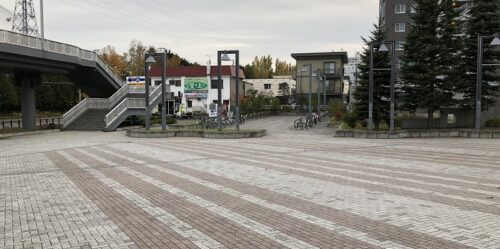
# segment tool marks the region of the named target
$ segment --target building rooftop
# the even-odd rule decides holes
[[[202,77],[207,76],[207,66],[183,66],[179,67],[167,67],[167,77]],[[235,66],[225,66],[227,65],[221,67],[221,76],[227,76],[236,77],[236,70]],[[150,77],[161,77],[161,67],[153,66],[150,71]],[[217,66],[211,66],[210,73],[211,77],[217,77]],[[240,68],[239,76],[241,79],[245,79],[244,71]]]
[[[322,59],[329,59],[341,57],[344,63],[348,63],[348,59],[347,52],[313,52],[309,53],[294,53],[290,55],[296,60],[303,60]]]

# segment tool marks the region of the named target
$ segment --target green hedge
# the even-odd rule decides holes
[[[500,128],[500,117],[494,117],[496,118],[492,118],[487,121],[485,125],[487,127],[496,128]]]

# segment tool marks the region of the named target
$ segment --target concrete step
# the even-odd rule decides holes
[[[66,130],[104,130],[105,124],[104,119],[109,110],[88,110],[83,114],[68,127],[67,126]]]

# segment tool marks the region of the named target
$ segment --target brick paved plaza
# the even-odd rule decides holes
[[[500,248],[500,141],[466,139],[370,140],[333,138],[331,130],[321,127],[306,131],[287,130],[294,117],[286,118],[271,118],[248,122],[245,127],[268,127],[269,135],[261,139],[219,140],[184,138],[156,139],[134,139],[125,137],[123,132],[64,132],[4,139],[0,139],[0,248],[454,248]]]

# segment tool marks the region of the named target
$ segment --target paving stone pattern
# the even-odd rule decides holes
[[[323,124],[306,131],[288,129],[295,117],[272,117],[247,122],[242,128],[266,128],[269,136],[257,139],[211,140],[197,138],[137,139],[124,137],[124,132],[65,132],[0,139],[0,248],[318,248],[500,248],[500,140],[451,139],[366,140],[333,137],[334,132]]]

